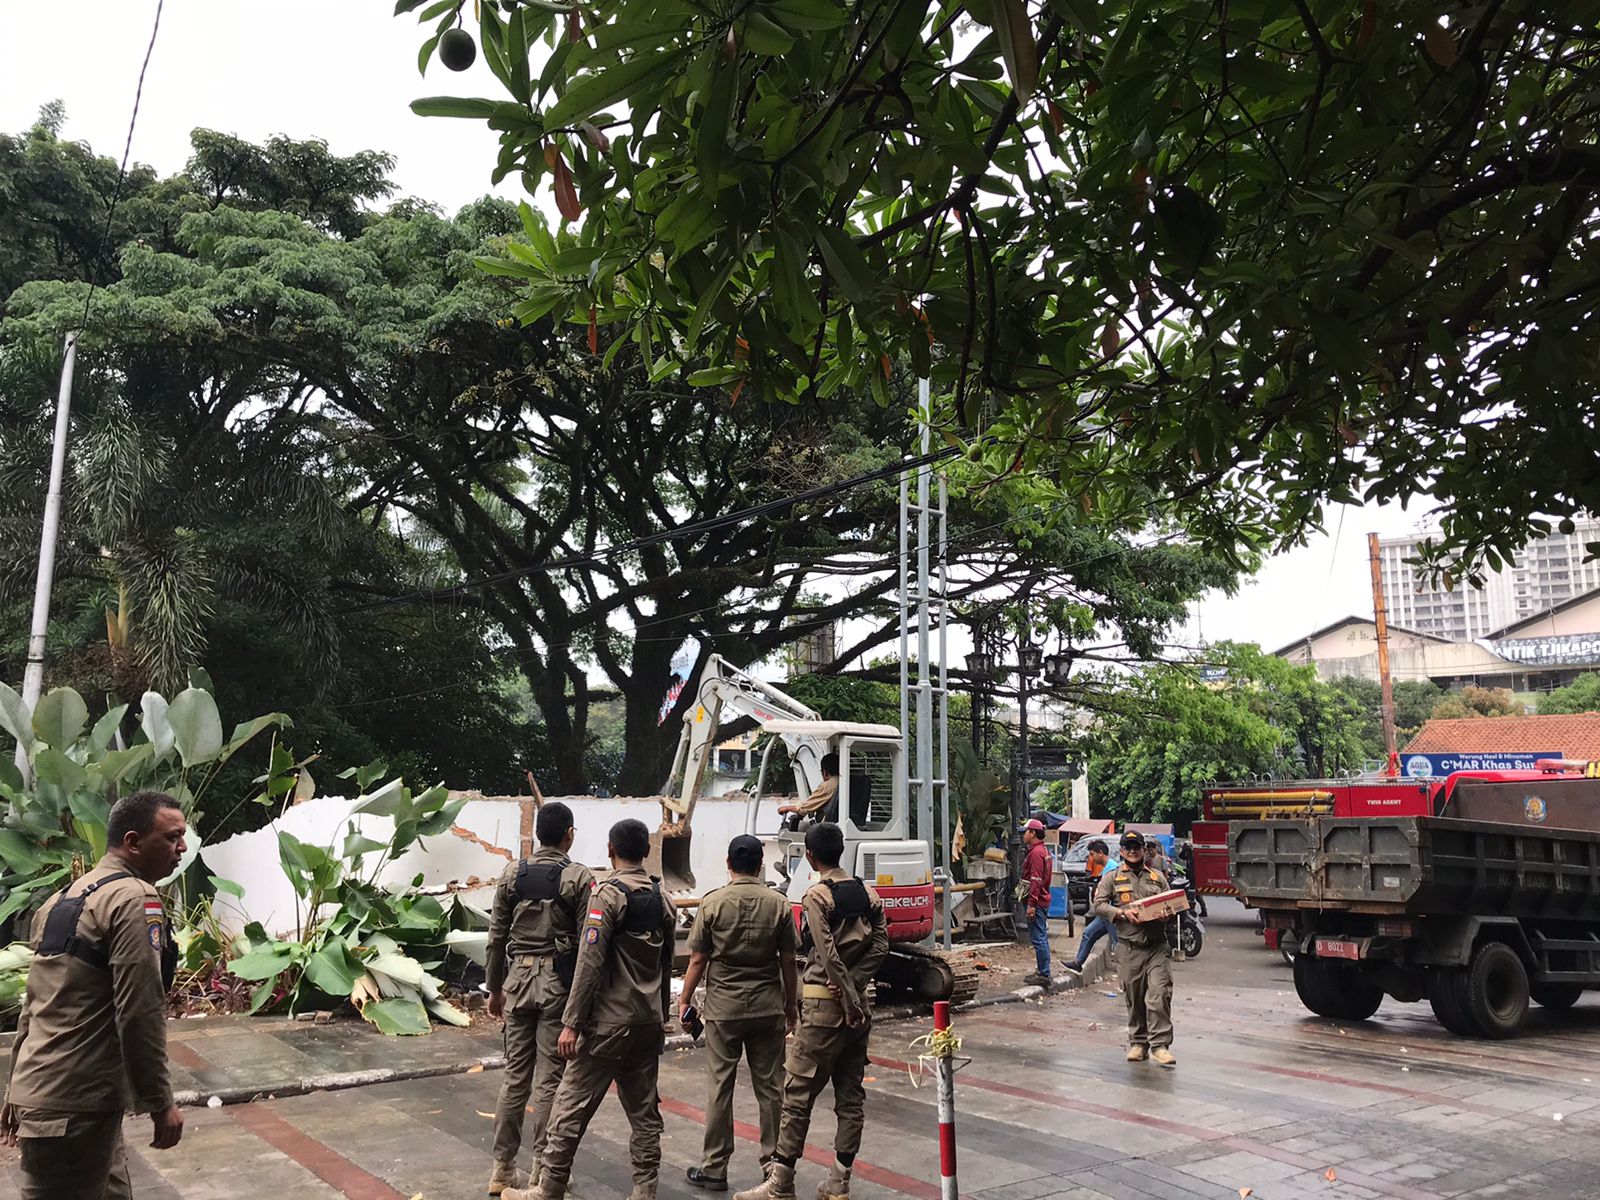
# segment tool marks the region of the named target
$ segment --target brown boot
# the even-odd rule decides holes
[[[851,1169],[840,1164],[836,1159],[826,1178],[818,1184],[816,1191],[816,1200],[849,1200],[849,1191],[851,1175]]]
[[[657,1192],[657,1179],[653,1178],[644,1183],[635,1182],[627,1200],[656,1200]]]
[[[736,1193],[732,1200],[795,1200],[794,1181],[795,1168],[778,1162],[768,1163],[765,1181],[759,1186]]]
[[[506,1189],[524,1189],[527,1185],[527,1178],[516,1170],[514,1161],[495,1161],[487,1189],[489,1196],[503,1196]]]
[[[1134,1044],[1129,1047],[1126,1056],[1127,1061],[1132,1062],[1140,1062],[1145,1061],[1148,1055],[1148,1048],[1143,1044]]]
[[[1176,1058],[1166,1046],[1154,1047],[1150,1054],[1154,1061],[1161,1066],[1170,1068],[1176,1066]]]
[[[564,1184],[556,1189],[551,1187],[548,1178],[544,1177],[541,1171],[538,1185],[527,1190],[506,1187],[502,1192],[499,1200],[562,1200],[566,1189]],[[536,1164],[535,1171],[539,1169]]]

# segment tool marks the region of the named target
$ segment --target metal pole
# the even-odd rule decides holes
[[[79,331],[69,331],[65,339],[64,360],[57,399],[52,458],[42,523],[39,562],[22,693],[23,702],[31,714],[42,694],[45,659],[45,651],[56,544],[59,526],[64,471],[70,420],[70,406]],[[19,768],[28,774],[25,749],[19,744],[16,757]]]
[[[1382,726],[1386,756],[1384,774],[1392,776],[1398,775],[1398,764],[1392,683],[1390,672],[1387,617],[1381,574],[1379,536],[1374,532],[1368,535],[1369,560],[1374,604],[1378,665],[1380,677]]]
[[[954,1077],[955,1066],[953,1053],[948,1045],[940,1044],[936,1050],[937,1084],[941,1180],[941,1200],[959,1200],[957,1173],[955,1129]],[[948,1001],[934,1001],[935,1030],[947,1034],[950,1027],[950,1006]]]
[[[916,734],[916,749],[918,780],[916,837],[927,842],[931,852],[934,844],[933,831],[933,680],[931,664],[930,623],[930,502],[931,466],[924,461],[917,471],[917,548],[918,650]],[[931,430],[924,415],[921,423],[920,452],[924,457],[930,452]],[[926,381],[919,384],[919,397],[926,397]]]
[[[908,696],[909,678],[909,638],[910,598],[908,592],[909,485],[907,474],[903,470],[899,476],[900,527],[899,532],[899,591],[900,613],[899,648],[899,722],[901,734],[901,757],[907,803],[911,800],[911,766],[909,756],[910,741]]]
[[[937,789],[942,872],[946,889],[953,883],[949,781],[949,761],[948,738],[949,728],[948,623],[947,599],[948,595],[947,521],[948,495],[946,474],[941,471],[938,477],[938,501],[937,556],[939,591],[938,670],[939,705],[938,710],[938,749],[939,769]],[[946,951],[952,947],[951,906],[947,889],[942,919],[942,942]],[[929,404],[927,380],[922,383],[924,408]]]

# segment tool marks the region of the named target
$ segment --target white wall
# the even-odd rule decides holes
[[[215,904],[226,922],[236,930],[251,920],[260,921],[270,934],[293,933],[297,922],[296,897],[280,865],[277,835],[279,829],[307,843],[338,850],[343,843],[355,800],[336,797],[320,797],[290,808],[270,826],[203,847],[200,856],[210,873],[237,883],[246,891],[241,901],[220,893]],[[453,833],[422,840],[382,871],[378,883],[399,887],[421,874],[424,888],[457,890],[467,901],[487,910],[495,881],[518,852],[522,814],[520,798],[469,798],[455,824],[502,854]],[[662,822],[658,799],[581,797],[555,797],[572,808],[577,832],[572,858],[598,868],[607,867],[606,836],[612,824],[627,817],[641,820],[653,831]],[[694,814],[691,865],[701,892],[726,882],[726,848],[730,838],[745,831],[746,805],[742,798],[701,800]],[[360,831],[375,840],[386,841],[394,828],[391,819],[364,814],[353,818]],[[755,832],[771,835],[778,825],[775,800],[762,803]]]

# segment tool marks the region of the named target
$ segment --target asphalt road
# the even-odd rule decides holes
[[[1249,915],[1229,901],[1215,902],[1203,955],[1177,967],[1177,1069],[1123,1061],[1122,1002],[1111,979],[1078,994],[959,1015],[967,1064],[957,1078],[960,1191],[981,1200],[1239,1200],[1242,1188],[1261,1200],[1460,1197],[1544,1200],[1600,1196],[1600,1003],[1593,997],[1562,1018],[1536,1013],[1528,1035],[1512,1043],[1467,1043],[1441,1031],[1425,1005],[1386,1005],[1372,1022],[1340,1023],[1313,1017],[1300,1007],[1282,961],[1262,948]],[[136,1195],[164,1200],[278,1196],[404,1200],[482,1196],[498,1072],[489,1071],[191,1112],[184,1143],[173,1152],[136,1151]],[[912,1084],[917,1022],[883,1023],[874,1035],[867,1131],[853,1190],[859,1200],[935,1199],[939,1196],[935,1105],[931,1087]],[[661,1196],[675,1200],[697,1195],[683,1183],[682,1169],[698,1161],[703,1083],[698,1052],[678,1052],[663,1061],[661,1089],[666,1121]],[[606,1103],[581,1151],[572,1193],[583,1200],[627,1195],[626,1130],[615,1103]],[[832,1115],[822,1112],[813,1125],[798,1194],[809,1200],[827,1159]],[[740,1187],[756,1179],[755,1129],[742,1124],[733,1177]],[[13,1168],[0,1179],[0,1198],[17,1195]],[[129,1137],[148,1141],[148,1123],[129,1122]]]

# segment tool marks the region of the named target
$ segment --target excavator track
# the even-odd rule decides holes
[[[925,1002],[948,1000],[955,1006],[964,1003],[976,997],[979,981],[978,972],[970,961],[937,948],[901,943],[894,945],[879,970],[878,981],[880,986]]]

